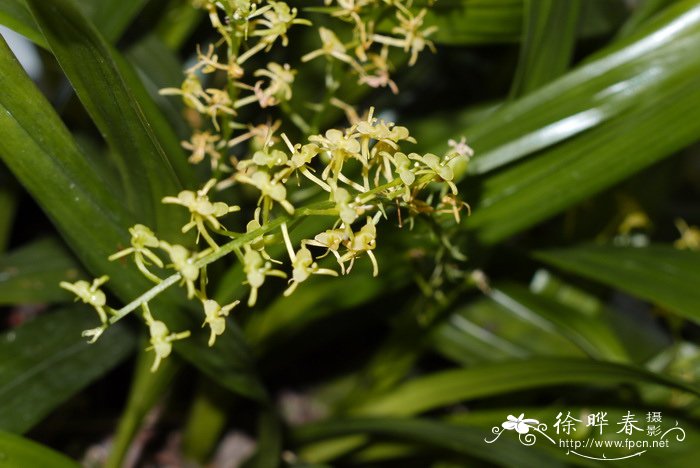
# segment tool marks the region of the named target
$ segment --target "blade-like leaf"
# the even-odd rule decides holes
[[[121,35],[148,0],[78,0],[78,5],[83,13],[94,23],[108,41],[115,42]],[[0,5],[0,23],[23,35],[42,48],[48,49],[48,44],[23,0],[1,0]]]
[[[624,116],[633,121],[636,110],[631,108],[674,82],[682,82],[693,76],[697,63],[692,52],[697,41],[700,22],[697,2],[686,1],[667,11],[663,18],[633,36],[600,51],[595,57],[558,80],[535,93],[503,107],[489,118],[468,130],[477,154],[470,167],[471,173],[483,173],[580,134],[614,118]],[[669,85],[664,86],[659,82],[667,80]],[[663,107],[657,102],[653,102],[656,108]]]
[[[0,254],[6,250],[10,238],[17,205],[17,186],[5,169],[0,166]]]
[[[73,296],[59,286],[60,281],[76,281],[80,275],[79,266],[72,256],[56,239],[47,238],[35,242],[8,253],[0,258],[0,305],[65,301],[72,300]]]
[[[270,407],[262,411],[258,419],[258,434],[257,445],[255,453],[241,465],[241,468],[261,468],[276,467],[281,465],[282,437],[282,428],[280,419],[276,413],[274,408]]]
[[[557,334],[568,339],[590,355],[595,358],[613,361],[627,361],[627,356],[623,346],[611,330],[609,322],[601,315],[594,316],[582,314],[576,310],[541,296],[536,296],[524,288],[516,285],[506,285],[501,288],[494,289],[490,295],[493,300],[536,325],[542,323],[545,328],[554,327]]]
[[[581,0],[572,0],[565,2],[554,0],[525,0],[524,26],[519,61],[511,91],[512,96],[521,96],[548,83],[565,72],[569,65],[573,52],[577,28],[577,22],[581,8]]]
[[[84,106],[111,147],[121,156],[117,161],[123,184],[126,188],[127,204],[137,215],[140,222],[175,232],[180,220],[159,202],[164,196],[176,194],[181,187],[174,170],[150,126],[142,109],[122,76],[107,44],[96,29],[70,0],[59,0],[48,2],[37,0],[27,0],[27,4],[49,45]]]
[[[5,332],[0,338],[0,399],[4,402],[0,407],[0,428],[12,432],[25,432],[47,415],[57,406],[118,364],[133,350],[135,340],[125,327],[117,326],[93,345],[87,344],[80,335],[82,330],[89,328],[94,324],[94,314],[84,307],[73,307],[45,314],[13,330]]]
[[[3,0],[0,4],[0,24],[1,24],[24,36],[40,47],[47,48],[46,42],[42,34],[38,30],[34,21],[23,0]]]
[[[113,42],[117,40],[133,19],[142,9],[149,0],[79,0],[77,2],[81,9],[91,20],[97,27],[100,32],[108,41]]]
[[[700,396],[700,389],[639,368],[617,364],[587,360],[561,359],[531,359],[526,366],[520,361],[477,366],[469,369],[444,371],[410,381],[381,397],[378,397],[355,408],[352,413],[358,415],[410,415],[466,400],[528,389],[567,384],[585,384],[606,385],[624,383],[652,383],[679,389]]]
[[[439,44],[462,45],[503,43],[517,42],[521,40],[523,31],[523,18],[525,14],[525,0],[442,0],[435,2],[428,0],[418,0],[413,2],[414,8],[427,7],[427,12],[424,23],[425,27],[437,26],[437,31],[430,35],[429,39]],[[583,37],[597,36],[611,32],[623,21],[626,12],[622,2],[606,0],[586,0],[577,34]],[[379,24],[379,30],[390,30],[393,23],[389,20]]]
[[[697,307],[700,303],[700,253],[675,249],[669,246],[657,245],[641,248],[590,245],[564,249],[556,249],[536,252],[535,257],[547,263],[563,269],[618,288],[667,308],[690,320],[700,323],[700,311]]]
[[[467,223],[485,243],[497,242],[562,210],[646,167],[695,141],[700,133],[700,120],[689,118],[700,104],[700,89],[697,78],[700,68],[700,55],[694,52],[700,47],[700,2],[694,1],[676,4],[642,36],[637,35],[624,44],[507,107],[474,129],[474,146],[483,153],[473,161],[473,172],[485,172],[544,148],[537,156],[482,180],[480,199]]]
[[[124,211],[123,204],[109,192],[89,165],[60,119],[14,58],[4,42],[0,40],[0,88],[12,91],[0,93],[0,126],[2,133],[0,140],[0,156],[19,181],[32,195],[62,232],[74,250],[78,252],[84,264],[92,271],[104,271],[114,278],[125,280],[124,268],[115,268],[116,264],[107,262],[105,256],[114,251],[118,245],[127,245],[128,238],[124,229],[131,224],[130,216]]]
[[[653,16],[677,0],[646,0],[637,5],[633,13],[619,30],[618,35],[619,37],[623,37],[632,33]]]
[[[448,0],[437,2],[430,7],[425,21],[426,25],[437,26],[438,30],[429,38],[441,44],[474,44],[500,42],[514,42],[520,39],[524,6],[522,0]]]
[[[431,339],[436,350],[451,359],[464,365],[519,359],[527,359],[533,356],[550,357],[584,357],[583,353],[569,341],[558,334],[556,328],[541,321],[534,320],[531,315],[514,312],[510,306],[487,296],[458,309],[434,330]]]
[[[455,425],[422,419],[398,419],[373,418],[361,419],[332,420],[300,427],[295,431],[295,435],[303,444],[334,437],[358,434],[365,434],[401,440],[446,450],[454,453],[476,457],[501,466],[545,466],[550,467],[567,466],[555,457],[544,451],[525,446],[515,441],[505,440],[498,450],[484,443],[485,431],[481,428]],[[305,455],[302,448],[301,455]]]
[[[0,463],[6,466],[19,467],[41,467],[64,468],[78,468],[80,465],[76,462],[57,452],[49,448],[25,438],[12,434],[0,431]]]
[[[126,57],[136,68],[145,88],[153,100],[158,106],[173,128],[177,130],[177,134],[184,138],[189,137],[191,130],[186,124],[182,116],[182,106],[175,104],[176,100],[168,99],[158,93],[160,89],[168,87],[180,87],[183,77],[181,65],[174,53],[156,36],[152,34],[145,37],[127,51]],[[181,152],[178,141],[177,151]],[[172,149],[166,148],[167,153]]]

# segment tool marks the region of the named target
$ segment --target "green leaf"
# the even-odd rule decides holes
[[[523,20],[525,13],[525,0],[442,0],[435,2],[427,0],[417,0],[412,3],[416,8],[427,7],[428,11],[424,23],[425,27],[437,26],[437,31],[428,38],[438,44],[457,45],[472,45],[519,42],[523,34]],[[606,0],[586,0],[577,33],[581,37],[598,36],[612,32],[623,20],[626,12],[621,2]],[[380,23],[379,30],[389,31],[393,20]],[[560,2],[565,4],[570,2]]]
[[[628,357],[622,345],[611,329],[611,325],[602,314],[591,315],[582,313],[572,308],[542,296],[535,295],[523,287],[516,285],[505,285],[501,288],[494,288],[490,295],[493,300],[536,325],[548,329],[554,328],[555,333],[566,338],[583,350],[593,358],[614,361],[627,361]]]
[[[657,323],[652,316],[642,317],[635,314],[626,314],[609,308],[597,297],[582,289],[565,282],[546,270],[540,269],[534,275],[529,288],[533,294],[547,299],[553,307],[557,304],[567,311],[576,312],[591,321],[596,323],[595,327],[601,327],[600,334],[595,339],[609,336],[614,348],[614,354],[620,354],[620,359],[616,359],[612,353],[607,358],[611,360],[630,360],[638,364],[646,363],[660,352],[668,348],[670,339],[662,324]]]
[[[83,12],[96,26],[102,35],[107,41],[114,42],[120,37],[134,18],[143,8],[149,0],[78,0],[77,2]]]
[[[81,276],[79,267],[72,256],[56,239],[46,238],[31,243],[0,257],[0,305],[52,302],[73,300],[73,296],[59,286],[60,281],[74,282]]]
[[[47,44],[43,36],[36,26],[34,21],[23,0],[3,0],[0,4],[0,24],[5,26],[24,36],[40,47],[44,48],[48,48]]]
[[[204,15],[202,10],[194,8],[190,2],[182,2],[176,1],[170,3],[168,9],[164,11],[161,19],[156,27],[156,34],[171,50],[175,51],[179,50],[187,39],[196,29]]]
[[[256,452],[241,465],[242,468],[273,468],[281,465],[282,458],[281,455],[283,445],[281,420],[273,407],[268,407],[261,411],[258,420],[258,437],[256,443]]]
[[[16,435],[0,431],[0,463],[5,466],[22,467],[40,467],[63,468],[77,468],[81,466],[78,463],[57,452],[47,447],[32,441]]]
[[[178,104],[178,100],[169,99],[159,94],[159,90],[168,87],[179,87],[183,79],[182,67],[175,54],[155,35],[151,34],[145,37],[129,49],[126,53],[127,58],[135,67],[144,86],[151,98],[158,106],[172,127],[177,130],[177,135],[185,138],[189,137],[191,130],[182,117],[182,105]],[[177,155],[184,161],[184,156],[178,140],[174,139],[177,146]],[[166,148],[169,155],[172,148]],[[192,172],[191,166],[188,172]]]
[[[63,402],[121,362],[134,349],[134,338],[123,326],[116,326],[93,345],[89,344],[81,337],[82,330],[93,327],[95,321],[94,314],[85,307],[74,307],[44,314],[18,328],[3,333],[0,337],[0,399],[4,402],[0,408],[0,429],[20,433],[27,431]]]
[[[564,73],[568,67],[573,54],[581,5],[581,0],[572,0],[565,2],[554,0],[525,0],[524,26],[519,61],[511,91],[511,96],[519,96],[527,94],[533,90],[538,88]]]
[[[12,231],[13,222],[17,207],[17,185],[4,168],[0,167],[0,254],[6,250]]]
[[[0,140],[0,156],[19,181],[43,208],[90,271],[103,271],[121,283],[129,284],[124,268],[118,268],[118,264],[106,261],[106,256],[115,251],[119,245],[127,245],[128,241],[125,228],[133,223],[123,206],[109,191],[90,166],[61,120],[12,55],[4,41],[0,41],[0,88],[13,91],[0,94],[0,126],[2,133]]]
[[[51,49],[87,111],[109,144],[119,155],[117,164],[127,196],[126,204],[137,214],[137,220],[154,227],[174,232],[180,220],[159,202],[164,196],[177,194],[181,187],[174,170],[157,139],[142,109],[121,73],[109,47],[97,30],[80,12],[71,0],[59,0],[48,2],[37,0],[26,0]]]
[[[700,253],[675,249],[669,246],[657,245],[641,248],[590,245],[571,248],[539,251],[534,254],[536,258],[566,271],[581,275],[623,290],[666,308],[690,320],[700,323],[700,311],[697,306],[700,302]]]
[[[109,42],[116,42],[134,18],[144,6],[148,0],[76,0],[83,14],[90,18],[97,28]],[[24,0],[3,0],[0,4],[0,23],[23,35],[42,48],[48,49],[48,45],[37,25]]]
[[[552,83],[501,109],[490,118],[468,131],[477,154],[471,165],[472,173],[484,173],[539,151],[537,156],[480,180],[480,198],[466,224],[485,242],[494,243],[551,216],[629,176],[697,140],[700,130],[700,120],[689,118],[700,105],[700,90],[696,79],[700,69],[700,55],[694,52],[700,48],[700,2],[687,1],[675,5],[642,32],[616,44],[582,66]]]
[[[652,383],[685,391],[696,396],[700,394],[700,389],[640,368],[612,363],[572,359],[529,359],[526,366],[520,361],[516,361],[477,366],[467,369],[445,371],[412,380],[386,394],[355,408],[350,412],[354,415],[370,416],[385,415],[413,415],[443,406],[477,398],[542,387],[567,384],[582,384],[607,385],[625,383]]]
[[[500,42],[515,42],[520,39],[522,27],[523,9],[523,0],[446,0],[437,2],[428,9],[425,22],[426,26],[437,26],[438,30],[428,38],[440,44],[478,44]]]
[[[301,443],[313,442],[333,437],[362,434],[394,439],[446,450],[453,453],[475,457],[502,466],[545,466],[550,467],[567,466],[555,457],[535,447],[527,447],[515,441],[503,439],[498,451],[484,442],[484,437],[490,435],[481,428],[454,425],[446,423],[422,419],[357,418],[359,419],[332,420],[299,427],[294,433]]]
[[[485,297],[470,303],[458,309],[437,327],[432,334],[431,339],[434,348],[445,356],[463,365],[472,365],[481,363],[519,359],[527,359],[533,356],[566,357],[584,357],[583,353],[569,341],[558,334],[555,327],[533,319],[532,315],[523,314],[521,310],[513,310],[512,303],[497,302],[493,298]]]
[[[618,37],[624,37],[634,32],[649,19],[662,10],[678,0],[644,0],[637,5],[632,15],[628,19],[618,33]]]
[[[200,464],[205,464],[209,458],[226,427],[229,415],[234,402],[223,388],[204,376],[199,376],[194,396],[191,400],[187,419],[182,438],[182,447],[183,453],[187,458]]]

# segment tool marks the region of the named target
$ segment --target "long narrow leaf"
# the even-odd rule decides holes
[[[700,389],[636,367],[586,360],[562,359],[531,359],[526,367],[519,361],[479,366],[467,369],[446,371],[413,380],[384,395],[355,408],[352,413],[356,415],[410,415],[466,400],[523,390],[563,384],[587,384],[606,385],[624,383],[650,383],[679,389],[700,396]]]
[[[108,41],[115,42],[122,34],[126,28],[148,0],[78,0],[78,5],[83,13],[90,18]],[[24,0],[3,0],[0,4],[0,23],[23,35],[42,48],[48,49],[48,45],[27,7]]]
[[[525,0],[525,7],[524,36],[521,46],[519,62],[511,92],[512,96],[521,96],[551,81],[565,72],[571,59],[575,42],[577,26],[581,4],[580,0],[572,0],[565,2],[554,0]]]
[[[698,43],[698,32],[700,28],[700,5],[694,1],[685,1],[670,9],[662,18],[638,33],[601,50],[595,57],[565,76],[535,93],[502,108],[492,116],[469,130],[469,135],[477,152],[470,168],[471,173],[484,173],[540,150],[579,135],[589,141],[593,135],[583,133],[615,118],[630,121],[630,126],[634,127],[638,103],[643,110],[648,106],[661,109],[671,97],[653,97],[665,88],[670,88],[671,84],[694,78],[698,65],[693,52]]]
[[[0,428],[7,431],[22,433],[28,430],[59,405],[119,363],[134,349],[135,340],[125,327],[118,326],[93,345],[87,344],[80,335],[83,329],[90,328],[94,321],[93,312],[84,307],[74,307],[43,315],[16,329],[5,332],[0,338],[0,398],[3,403],[0,407]]]
[[[0,462],[4,465],[18,467],[41,467],[64,468],[78,468],[80,465],[76,462],[57,452],[47,447],[22,437],[12,434],[0,431],[0,451],[1,457]]]
[[[80,268],[72,256],[56,239],[46,238],[32,243],[0,257],[0,305],[65,301],[72,300],[71,294],[58,286],[60,281],[76,281],[80,275]]]
[[[641,248],[590,245],[564,249],[556,249],[536,252],[535,257],[549,264],[563,269],[618,288],[667,308],[690,320],[700,323],[700,311],[698,307],[700,303],[700,254],[692,251],[680,251],[669,246],[657,245]]]
[[[37,0],[28,0],[27,3],[51,49],[91,117],[109,144],[121,156],[117,163],[127,195],[127,204],[137,215],[139,221],[158,227],[175,229],[180,220],[165,209],[159,201],[165,196],[176,194],[181,186],[169,161],[154,134],[141,107],[123,78],[107,44],[96,29],[80,12],[71,0],[59,0],[48,2]]]
[[[357,434],[367,434],[401,440],[445,450],[453,453],[475,457],[502,466],[511,466],[515,467],[532,466],[562,467],[566,465],[555,457],[540,449],[527,447],[515,441],[504,440],[498,451],[484,443],[485,431],[480,428],[461,426],[421,419],[407,419],[370,418],[360,419],[333,420],[301,427],[294,432],[301,442],[308,442],[322,440],[327,438]]]
[[[473,172],[485,172],[544,148],[539,155],[482,180],[480,199],[467,223],[485,243],[497,242],[562,210],[648,166],[696,140],[700,132],[700,120],[689,118],[700,104],[700,90],[697,79],[700,68],[700,56],[695,52],[700,46],[700,2],[686,1],[673,6],[644,31],[615,46],[606,54],[507,107],[474,129],[474,146],[483,153],[473,161]]]

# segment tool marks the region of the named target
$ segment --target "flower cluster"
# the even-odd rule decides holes
[[[169,242],[141,223],[130,228],[130,246],[111,255],[108,260],[131,258],[138,271],[154,284],[153,288],[119,310],[108,307],[101,286],[109,279],[105,276],[92,282],[60,283],[98,311],[101,327],[84,332],[94,340],[110,325],[141,306],[155,356],[153,371],[171,352],[174,341],[189,337],[190,331],[171,333],[164,322],[154,319],[147,302],[174,283],[183,287],[188,298],[202,303],[202,327],[208,327],[210,347],[225,332],[227,317],[241,300],[222,305],[208,296],[207,265],[224,257],[240,263],[248,289],[247,306],[253,307],[259,302],[261,288],[274,288],[274,281],[287,280],[279,289],[287,297],[315,275],[333,277],[350,274],[356,262],[366,259],[376,277],[379,273],[377,224],[396,215],[399,226],[420,216],[448,213],[459,223],[461,209],[469,206],[459,199],[454,173],[462,171],[473,153],[464,140],[449,142],[450,150],[442,155],[407,151],[407,146],[417,143],[407,128],[376,116],[373,107],[361,118],[352,107],[329,94],[321,104],[308,103],[318,114],[328,102],[342,108],[349,117],[350,126],[317,131],[290,105],[297,71],[287,64],[269,61],[265,67],[249,73],[244,67],[275,46],[287,47],[289,29],[312,24],[283,2],[268,0],[198,0],[195,5],[206,10],[221,39],[205,48],[198,47],[196,64],[187,69],[182,87],[164,89],[161,93],[180,95],[186,107],[201,114],[191,139],[183,143],[192,164],[210,160],[212,176],[199,190],[184,190],[161,201],[190,214],[181,232],[197,231],[193,245]],[[395,46],[408,54],[411,65],[425,47],[433,47],[428,38],[435,28],[423,27],[427,10],[413,12],[409,3],[393,0],[339,0],[327,3],[329,15],[351,25],[352,39],[344,43],[331,29],[319,28],[322,47],[303,55],[302,63],[325,57],[330,63],[337,62],[358,75],[360,83],[397,89],[389,74],[388,49]],[[256,125],[234,121],[242,107],[256,105],[262,110],[278,107],[296,128],[288,130],[279,119]],[[293,230],[300,218],[317,215],[327,222],[324,228],[308,238],[292,240]],[[289,260],[276,259],[266,250],[270,243],[284,243]],[[390,34],[379,33],[375,18],[395,17],[396,25],[381,28]],[[326,80],[329,92],[338,89],[331,71]],[[224,87],[209,87],[217,76],[225,81]],[[228,230],[233,225],[245,226],[245,233]],[[289,135],[303,134],[294,141]],[[245,81],[250,75],[257,81]]]
[[[297,70],[290,64],[263,60],[266,66],[248,71],[247,66],[276,45],[287,47],[289,43],[288,30],[298,27],[313,27],[312,22],[299,16],[299,11],[282,1],[266,0],[197,0],[194,5],[207,11],[211,24],[222,38],[205,48],[197,47],[196,63],[186,70],[186,76],[180,88],[164,88],[160,94],[181,96],[184,104],[204,118],[196,122],[210,121],[216,132],[197,130],[182,146],[190,152],[189,162],[198,163],[208,157],[213,169],[229,169],[225,157],[226,150],[257,136],[265,140],[268,125],[253,126],[236,121],[242,108],[253,105],[261,109],[280,108],[297,127],[304,131],[313,128],[297,106],[291,107]],[[422,50],[434,48],[428,37],[436,31],[435,26],[424,26],[428,9],[413,10],[410,2],[395,0],[327,0],[322,12],[337,22],[337,28],[318,27],[319,47],[304,54],[301,58],[302,64],[320,59],[326,59],[326,96],[319,102],[304,102],[303,106],[322,114],[328,104],[346,108],[346,104],[334,97],[344,75],[350,73],[356,76],[358,84],[378,88],[387,88],[398,94],[398,88],[390,74],[393,67],[389,50],[396,50],[398,54],[408,56],[408,64],[413,66]],[[223,81],[217,78],[223,77],[224,86],[212,86]],[[399,57],[397,63],[406,62]]]

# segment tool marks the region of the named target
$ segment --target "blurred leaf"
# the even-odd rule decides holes
[[[83,14],[90,18],[104,37],[111,42],[115,42],[121,35],[134,18],[149,0],[77,0],[77,5],[81,10]],[[48,49],[48,45],[43,35],[40,31],[26,4],[25,0],[1,0],[0,5],[0,23],[23,35],[39,46]]]
[[[448,358],[463,365],[471,365],[488,362],[505,361],[515,359],[526,359],[536,356],[565,357],[582,357],[586,355],[565,338],[559,335],[553,326],[537,322],[527,315],[516,313],[507,306],[513,304],[504,304],[487,297],[472,302],[458,309],[437,327],[432,334],[431,339],[434,348]]]
[[[618,37],[624,37],[634,32],[648,20],[656,14],[678,0],[643,0],[637,4],[632,14],[623,25],[618,32]]]
[[[546,297],[554,303],[561,304],[565,310],[573,309],[597,322],[604,324],[609,330],[605,334],[612,333],[624,348],[629,359],[633,362],[639,364],[646,363],[650,358],[667,349],[671,341],[667,330],[652,315],[641,310],[627,310],[623,308],[612,310],[603,304],[600,299],[585,290],[572,285],[556,277],[549,271],[540,268],[534,275],[529,288],[535,295]]]
[[[204,16],[203,12],[199,9],[194,8],[190,1],[181,2],[177,0],[170,2],[168,9],[164,11],[161,19],[156,27],[156,34],[163,42],[169,48],[174,51],[178,51],[182,45],[194,31]]]
[[[34,21],[23,0],[3,0],[0,4],[0,24],[5,26],[24,36],[40,47],[46,48],[48,47],[43,36],[36,26]]]
[[[77,468],[81,466],[78,463],[55,451],[47,447],[22,437],[12,434],[0,431],[0,463],[5,466],[18,467],[40,467],[63,468]]]
[[[59,405],[118,364],[133,350],[135,344],[132,335],[123,326],[115,326],[94,344],[87,344],[81,336],[83,330],[93,327],[95,322],[94,313],[85,307],[73,307],[50,313],[46,313],[23,325],[0,335],[0,398],[3,403],[0,407],[0,429],[20,433],[27,431]]]
[[[15,213],[17,208],[17,185],[8,173],[4,167],[0,167],[0,255],[6,250],[12,231],[13,222],[15,217]]]
[[[134,65],[144,86],[151,98],[158,106],[172,127],[177,130],[177,135],[183,138],[189,138],[191,130],[182,117],[182,105],[175,105],[176,100],[168,99],[158,93],[160,89],[168,87],[179,87],[183,80],[183,74],[182,67],[176,55],[155,35],[147,35],[127,51],[126,56],[130,63]],[[176,138],[177,147],[176,153],[181,159],[185,157]],[[166,152],[170,153],[171,149],[166,147]],[[138,98],[140,103],[145,100]]]
[[[57,0],[50,2],[38,0],[26,0],[49,45],[84,106],[107,141],[118,153],[120,157],[117,161],[123,184],[126,188],[127,204],[137,215],[138,221],[169,231],[176,231],[180,220],[159,201],[165,196],[177,194],[181,187],[170,162],[165,154],[133,93],[123,78],[106,42],[102,38],[99,33],[69,0]]]
[[[520,40],[524,5],[522,0],[445,0],[437,2],[428,9],[425,22],[426,26],[437,26],[438,31],[429,37],[439,44],[475,44],[501,42],[515,42]]]
[[[19,248],[0,257],[0,305],[53,302],[60,301],[68,301],[73,299],[73,295],[58,286],[60,281],[75,281],[81,276],[79,266],[71,255],[55,238],[45,238]]]
[[[484,178],[481,185],[480,199],[466,225],[475,230],[482,241],[489,243],[497,242],[562,210],[646,167],[697,140],[700,130],[700,120],[687,118],[700,106],[700,89],[697,85],[697,76],[700,71],[700,55],[694,52],[700,48],[700,1],[686,1],[674,6],[642,33],[636,35],[554,82],[500,110],[468,133],[479,156],[472,161],[471,172],[483,173],[542,149],[536,157]]]
[[[258,435],[256,443],[256,451],[251,457],[242,463],[241,468],[273,468],[281,465],[282,459],[281,455],[282,449],[282,429],[281,422],[273,407],[268,407],[261,411],[258,418]]]
[[[182,438],[182,450],[185,457],[200,464],[205,464],[209,458],[226,427],[229,415],[232,410],[233,402],[226,391],[211,380],[203,376],[199,376],[194,396],[191,400]]]
[[[187,161],[178,136],[175,131],[176,126],[168,119],[159,106],[155,97],[162,98],[142,70],[138,70],[117,51],[111,49],[116,64],[127,86],[132,93],[155,137],[171,164],[177,177],[182,185],[189,188],[195,188],[195,180],[193,168]],[[186,129],[188,138],[191,130]],[[170,118],[177,119],[172,114]]]
[[[457,45],[471,45],[519,42],[523,34],[523,20],[525,13],[525,0],[441,0],[434,2],[427,0],[417,0],[412,3],[416,8],[428,7],[425,23],[426,27],[437,26],[438,30],[428,38],[438,44]],[[582,37],[598,36],[612,32],[623,20],[626,12],[622,3],[616,0],[586,0],[577,32]],[[385,31],[390,30],[394,19],[381,22],[378,29]],[[565,4],[570,2],[560,2]]]
[[[471,173],[484,173],[550,146],[607,123],[615,117],[635,123],[636,107],[646,108],[645,101],[670,85],[684,84],[698,65],[692,53],[694,44],[700,41],[697,34],[700,27],[697,11],[700,7],[695,1],[687,1],[666,12],[663,18],[631,37],[617,42],[601,51],[571,72],[535,93],[502,107],[489,118],[468,130],[477,153],[470,168]],[[656,109],[669,97],[659,97],[653,104]],[[587,142],[591,137],[589,132],[583,135]],[[580,147],[582,142],[576,141]]]
[[[495,288],[490,295],[493,300],[534,324],[548,329],[553,327],[556,334],[565,337],[594,358],[615,361],[627,361],[628,358],[624,348],[611,329],[611,325],[603,314],[591,315],[585,315],[572,308],[542,296],[535,295],[521,286],[513,284]]]
[[[454,453],[476,457],[501,466],[538,466],[557,467],[566,465],[547,453],[535,447],[527,447],[517,442],[504,439],[498,451],[484,442],[485,432],[480,428],[454,425],[430,420],[401,418],[397,419],[376,418],[360,419],[331,420],[299,427],[293,432],[302,444],[334,437],[358,434],[363,434],[401,440],[446,450]],[[302,457],[305,452],[301,449]]]
[[[525,0],[525,9],[523,33],[519,61],[511,91],[511,96],[522,96],[546,84],[561,75],[567,70],[573,54],[577,29],[577,21],[580,15],[581,5],[581,0],[572,0],[564,2],[556,0]]]
[[[667,308],[690,320],[700,323],[700,311],[697,306],[700,302],[700,253],[675,249],[669,246],[657,245],[641,248],[590,245],[564,249],[554,249],[535,252],[535,257],[549,264],[563,269],[618,288]]]
[[[355,408],[350,412],[354,415],[372,416],[379,415],[412,415],[462,401],[523,390],[563,384],[591,384],[599,386],[623,383],[652,383],[682,390],[700,396],[700,389],[664,376],[635,367],[611,363],[572,359],[538,359],[532,358],[524,366],[522,361],[516,361],[477,366],[467,369],[445,371],[414,379],[385,394]]]
[[[82,12],[92,21],[105,39],[110,42],[116,41],[134,18],[142,9],[149,0],[78,0],[77,3],[81,8]]]

